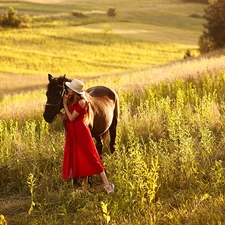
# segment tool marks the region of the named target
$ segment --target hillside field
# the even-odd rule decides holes
[[[67,74],[70,77],[76,77],[88,79],[94,79],[105,75],[112,76],[115,74],[127,72],[162,65],[174,61],[183,59],[185,52],[189,49],[193,55],[198,56],[198,37],[202,33],[204,20],[203,18],[205,5],[199,4],[185,4],[177,0],[169,1],[165,0],[159,1],[148,1],[144,0],[138,1],[114,1],[110,3],[103,1],[66,1],[66,4],[46,4],[41,4],[31,1],[22,2],[16,1],[0,1],[0,9],[2,13],[6,13],[9,6],[14,7],[19,15],[27,14],[32,18],[32,22],[28,28],[16,30],[5,30],[0,33],[1,44],[0,49],[0,78],[4,81],[0,83],[0,95],[24,90],[33,90],[37,84],[38,88],[46,86],[46,79],[48,72],[57,75]],[[115,8],[117,13],[115,18],[106,17],[106,12],[111,7]],[[72,11],[82,12],[86,17],[82,19],[72,16]],[[23,82],[20,81],[22,77]]]

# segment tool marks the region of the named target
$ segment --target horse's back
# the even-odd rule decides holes
[[[114,114],[117,118],[119,115],[119,100],[118,96],[116,92],[110,88],[105,86],[95,86],[86,90],[86,91],[91,97],[91,101],[98,102],[100,98],[102,103],[107,105],[110,103],[114,109]]]
[[[102,97],[106,96],[110,98],[110,99],[115,101],[118,97],[115,91],[108,87],[104,86],[93,86],[95,87],[91,87],[86,90],[87,93],[93,97]]]
[[[103,86],[95,86],[86,90],[88,100],[89,100],[91,107],[90,118],[93,118],[93,121],[90,121],[90,125],[93,127],[92,134],[93,136],[97,136],[106,132],[109,128],[114,120],[118,118],[119,114],[119,101],[117,93],[113,90],[107,87]]]

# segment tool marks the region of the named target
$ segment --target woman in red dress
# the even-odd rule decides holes
[[[63,103],[65,111],[65,115],[67,120],[66,127],[66,136],[64,154],[63,164],[62,171],[62,176],[64,179],[73,178],[81,178],[86,187],[88,180],[88,176],[92,176],[99,173],[103,181],[105,190],[109,193],[114,192],[114,185],[109,182],[105,173],[101,160],[99,156],[90,132],[89,127],[85,123],[85,117],[90,103],[86,100],[84,89],[83,91],[84,84],[82,81],[75,79],[70,82],[66,82],[68,89],[68,95],[64,95],[63,99]],[[59,117],[63,118],[64,116],[61,112]]]

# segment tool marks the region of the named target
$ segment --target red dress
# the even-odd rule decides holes
[[[62,171],[62,176],[64,179],[91,176],[98,174],[104,171],[104,167],[103,166],[100,158],[91,135],[89,128],[84,121],[85,117],[88,107],[88,103],[86,103],[86,107],[82,108],[77,101],[77,102],[68,108],[71,113],[75,110],[80,114],[72,123],[67,117],[66,134],[66,139],[65,143],[63,164]]]

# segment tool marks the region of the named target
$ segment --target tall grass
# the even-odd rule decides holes
[[[162,83],[144,87],[138,94],[133,92],[132,89],[119,92],[121,111],[120,120],[118,125],[117,150],[113,155],[107,154],[106,146],[104,150],[106,154],[103,160],[109,179],[116,184],[115,194],[109,196],[105,195],[99,176],[93,176],[93,186],[88,193],[83,193],[81,189],[72,188],[72,184],[61,180],[61,167],[65,132],[59,120],[55,121],[58,127],[57,129],[46,124],[41,117],[31,117],[29,121],[20,120],[19,116],[13,121],[8,118],[1,120],[0,137],[2,145],[0,154],[1,166],[1,192],[3,196],[23,196],[22,212],[26,211],[26,216],[8,214],[4,207],[1,211],[10,224],[35,224],[39,223],[48,224],[185,224],[222,224],[225,220],[223,211],[225,207],[224,196],[224,160],[223,147],[225,142],[224,135],[224,98],[222,98],[224,91],[224,73],[217,76],[208,75],[198,80],[194,79],[184,80],[178,79],[171,83]],[[7,204],[3,202],[3,206]]]

